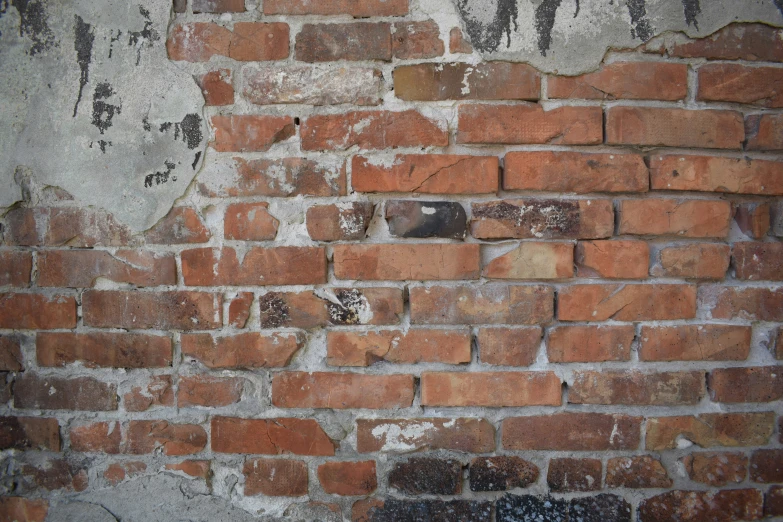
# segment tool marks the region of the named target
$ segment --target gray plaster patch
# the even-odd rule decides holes
[[[635,48],[655,36],[668,31],[681,31],[694,38],[707,36],[733,22],[761,22],[776,26],[783,26],[783,0],[750,0],[739,2],[731,0],[452,0],[456,6],[473,47],[487,59],[527,62],[544,71],[567,75],[575,75],[593,70],[598,67],[608,49]]]
[[[45,522],[80,522],[84,521],[95,522],[117,522],[117,519],[109,512],[101,506],[84,502],[74,502],[65,504],[53,504],[50,508]]]
[[[0,209],[21,199],[21,189],[14,181],[14,172],[22,166],[39,185],[61,187],[83,204],[104,208],[135,230],[146,230],[167,213],[176,199],[182,195],[200,167],[208,135],[201,92],[192,77],[168,61],[165,44],[171,4],[168,0],[0,0],[0,91],[3,101],[0,107]]]

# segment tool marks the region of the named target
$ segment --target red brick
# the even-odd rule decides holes
[[[761,115],[751,115],[747,117],[745,122],[747,139],[746,150],[759,150],[764,151],[783,150],[783,115],[777,114],[763,114]]]
[[[193,13],[231,13],[244,12],[245,10],[244,0],[193,0]]]
[[[41,499],[29,499],[18,497],[7,496],[0,498],[0,520],[11,522],[44,522],[48,512],[48,501]]]
[[[783,280],[783,243],[775,242],[738,242],[733,244],[732,258],[736,278],[742,280],[771,280],[778,281]]]
[[[649,268],[649,247],[647,243],[642,241],[617,240],[615,241],[591,241],[579,242],[576,247],[575,256],[576,268],[578,277],[592,277],[623,279],[647,279]]]
[[[658,451],[678,448],[683,446],[687,447],[689,442],[705,448],[717,446],[753,446],[766,445],[773,433],[775,416],[771,411],[760,413],[709,413],[696,416],[681,416],[648,418],[646,428],[646,450]]]
[[[231,240],[256,241],[274,240],[279,226],[279,221],[268,212],[268,203],[233,203],[226,208],[224,220],[224,237]]]
[[[360,192],[403,192],[437,194],[470,194],[493,193],[498,190],[498,158],[493,156],[425,155],[397,155],[390,164],[377,163],[370,157],[354,156],[352,162],[352,185],[354,190]]]
[[[598,71],[574,77],[551,76],[548,80],[547,92],[550,99],[564,98],[573,99],[577,98],[607,100],[620,99],[641,99],[674,101],[684,99],[687,93],[687,74],[688,66],[684,64],[659,62],[617,62],[609,64],[603,64]]]
[[[357,451],[361,453],[390,452],[406,452],[424,450],[449,450],[473,453],[485,453],[495,451],[495,429],[486,419],[466,418],[420,418],[418,419],[357,419]]]
[[[673,406],[692,404],[698,404],[705,393],[705,384],[704,371],[646,373],[624,370],[608,371],[578,371],[573,374],[574,383],[569,387],[568,402],[573,404],[634,405]]]
[[[369,375],[349,373],[327,373],[287,372],[275,374],[272,380],[272,404],[277,407],[284,408],[377,409],[406,408],[412,405],[414,390],[413,375]],[[370,389],[374,390],[371,395],[366,392]]]
[[[29,286],[31,277],[32,267],[32,255],[28,252],[0,251],[0,286],[24,287]]]
[[[739,489],[724,491],[682,491],[678,490],[660,494],[642,501],[639,507],[639,522],[690,522],[713,521],[755,520],[762,517],[763,497],[760,491],[753,489]]]
[[[249,197],[254,196],[289,197],[304,195],[328,197],[346,194],[345,166],[343,161],[337,165],[322,163],[302,158],[288,158],[277,160],[262,159],[250,160],[235,157],[227,172],[220,168],[212,169],[206,168],[199,174],[198,185],[198,192],[209,197]]]
[[[783,289],[773,290],[762,288],[725,287],[705,288],[703,300],[713,319],[741,319],[765,321],[783,321]]]
[[[388,16],[403,16],[408,14],[408,0],[333,0],[326,2],[307,0],[264,0],[263,9],[265,15],[332,15],[347,14],[358,18]]]
[[[545,415],[537,415],[521,417],[509,417],[502,421],[502,449],[511,450],[595,451],[616,450],[634,450],[639,447],[640,437],[641,417],[593,413],[557,413]]]
[[[738,64],[706,64],[698,68],[698,91],[695,99],[702,101],[718,101],[751,104],[767,107],[783,107],[783,69],[771,67],[749,67]]]
[[[588,239],[610,237],[614,230],[614,212],[611,200],[599,199],[595,200],[557,200],[528,199],[524,200],[508,200],[472,203],[471,236],[480,239],[528,238],[549,239]]]
[[[732,213],[729,201],[709,200],[685,200],[656,198],[643,200],[621,200],[619,207],[619,234],[650,235],[670,235],[695,238],[724,238],[728,235]]]
[[[699,325],[665,326],[643,326],[640,337],[639,358],[643,361],[671,361],[686,360],[709,361],[732,360],[737,361],[746,360],[750,352],[751,334],[751,326],[707,325]]]
[[[300,129],[301,143],[302,150],[308,151],[327,150],[345,150],[355,146],[362,150],[410,147],[448,146],[449,138],[444,122],[428,118],[416,110],[406,110],[397,112],[385,111],[354,111],[341,114],[315,115],[304,120]]]
[[[35,465],[23,465],[21,471],[25,482],[37,489],[44,489],[48,491],[63,490],[70,492],[82,492],[88,487],[88,471],[82,465],[59,458],[51,458],[45,457],[41,460],[36,459]]]
[[[666,146],[690,148],[740,149],[745,138],[743,114],[732,111],[671,109],[640,107],[626,107],[618,106],[606,109],[606,143],[613,144],[652,146]]]
[[[685,285],[607,284],[605,285],[573,285],[558,291],[558,319],[564,321],[602,321],[607,320],[628,321],[689,319],[696,317],[696,285]]]
[[[166,470],[179,471],[189,476],[196,478],[200,478],[205,480],[209,480],[211,473],[211,462],[203,460],[186,460],[180,463],[168,464],[164,465]]]
[[[728,403],[738,403],[771,402],[780,400],[783,396],[783,368],[776,366],[766,367],[726,368],[715,369],[710,372],[708,384],[710,391],[710,397],[713,402]]]
[[[248,248],[241,263],[235,249],[226,247],[221,249],[205,248],[186,250],[181,253],[183,278],[186,286],[222,286],[226,285],[237,286],[260,285],[295,285],[318,284],[326,282],[326,257],[324,249],[319,247],[260,247]]]
[[[755,482],[766,483],[778,483],[783,482],[783,451],[778,449],[755,450],[751,456],[749,465],[750,473],[750,479]]]
[[[403,100],[412,101],[475,100],[539,100],[541,87],[540,76],[536,69],[526,64],[507,62],[486,62],[473,65],[463,62],[450,63],[423,63],[396,67],[393,75],[395,96]]]
[[[670,56],[682,58],[705,58],[713,60],[738,60],[783,62],[783,30],[760,23],[753,24],[735,23],[727,26],[705,38],[686,39],[667,46],[667,51]]]
[[[128,478],[140,475],[146,471],[147,467],[144,462],[136,461],[127,461],[125,462],[109,464],[103,475],[107,482],[113,486],[115,486]]]
[[[237,403],[241,400],[245,380],[237,377],[215,377],[207,375],[197,375],[195,376],[183,376],[179,378],[178,383],[177,406],[181,408],[193,406],[218,407],[226,406]]]
[[[570,243],[540,242],[531,241],[519,243],[517,247],[509,252],[493,259],[485,265],[482,271],[482,276],[492,279],[561,279],[574,277],[574,245]]]
[[[14,389],[14,407],[22,409],[71,410],[98,411],[111,411],[117,409],[117,386],[99,381],[90,377],[76,377],[72,378],[58,377],[46,377],[26,372],[16,378]]]
[[[335,276],[339,279],[374,280],[446,280],[477,279],[479,275],[479,244],[416,244],[346,245],[333,246],[334,266]]]
[[[172,384],[172,380],[170,375],[151,376],[144,386],[135,386],[131,388],[131,392],[127,393],[123,396],[125,410],[130,412],[145,411],[154,406],[174,406],[174,393]]]
[[[286,23],[234,22],[233,30],[213,23],[198,22],[177,25],[172,29],[167,42],[168,57],[173,61],[207,62],[214,56],[224,56],[239,61],[265,61],[286,59],[289,55],[289,28]]]
[[[370,332],[328,331],[327,336],[327,364],[331,366],[369,366],[377,362],[412,364],[423,362],[430,362],[450,364],[465,364],[471,361],[471,340],[470,331],[466,329],[455,330],[411,329],[406,332],[395,330],[387,330]]]
[[[280,418],[266,419],[249,419],[215,416],[211,422],[212,443],[211,447],[214,452],[225,453],[278,455],[285,454],[320,456],[334,456],[336,446],[314,419]]]
[[[246,325],[251,313],[251,309],[254,299],[254,294],[250,292],[239,292],[235,297],[230,299],[228,314],[228,324],[236,328],[245,328]]]
[[[157,292],[107,291],[90,290],[83,293],[82,302],[84,324],[90,326],[108,328],[177,330],[212,329],[222,326],[221,311],[222,313],[221,296],[202,292],[178,291]]]
[[[453,54],[459,53],[460,54],[473,54],[473,48],[469,41],[465,39],[460,28],[458,27],[453,27],[450,32],[449,47],[449,52]]]
[[[729,245],[723,244],[690,244],[666,247],[660,250],[657,263],[651,268],[651,275],[658,277],[671,277],[701,279],[723,279],[726,275],[729,266],[731,249]]]
[[[222,369],[242,369],[283,367],[288,365],[292,357],[304,344],[304,338],[296,334],[287,334],[283,333],[267,336],[255,332],[229,336],[213,337],[209,334],[188,334],[181,337],[183,356],[193,357],[209,368]]]
[[[293,118],[289,116],[243,115],[217,115],[212,117],[212,124],[215,134],[215,139],[209,145],[219,152],[266,152],[276,143],[285,141],[294,136],[296,132]]]
[[[24,359],[21,348],[20,338],[12,336],[4,336],[0,335],[0,371],[7,372],[15,372],[24,370]]]
[[[308,475],[307,466],[304,462],[288,459],[252,459],[245,462],[243,470],[245,477],[244,495],[251,496],[262,494],[266,496],[287,496],[291,497],[304,495],[308,494]]]
[[[765,496],[764,515],[770,517],[783,515],[783,486],[772,486]]]
[[[745,235],[754,239],[763,239],[767,234],[771,226],[770,204],[766,202],[749,202],[745,203],[734,203],[735,212],[734,219],[740,229]]]
[[[505,366],[530,366],[535,362],[543,333],[541,327],[524,327],[522,328],[482,328],[478,330],[477,339],[480,361],[485,364]]]
[[[392,53],[395,58],[407,60],[435,58],[444,54],[445,47],[443,42],[440,38],[440,30],[437,23],[431,20],[416,22],[398,22],[393,24],[392,38]]]
[[[200,215],[195,209],[187,207],[174,207],[167,215],[145,234],[146,243],[171,245],[178,244],[205,243],[210,239],[211,235]]]
[[[516,286],[501,284],[489,284],[475,287],[462,286],[458,287],[435,286],[426,288],[422,287],[409,288],[411,315],[411,323],[416,324],[530,324],[548,323],[553,319],[554,291],[550,286]]]
[[[201,76],[197,81],[202,91],[207,106],[218,106],[233,105],[235,100],[234,89],[232,82],[232,73],[231,69],[218,69],[220,70],[211,71]]]
[[[677,190],[772,195],[783,195],[783,179],[780,175],[783,163],[779,162],[745,158],[732,158],[705,156],[666,156],[652,155],[650,162],[651,184],[652,190]]]
[[[354,202],[325,205],[315,205],[307,209],[306,224],[309,236],[316,241],[359,240],[365,238],[366,233],[373,215],[374,207],[373,202]]]
[[[95,452],[111,454],[119,454],[122,441],[121,427],[119,422],[97,422],[97,423],[77,425],[70,428],[70,434],[71,450],[79,452]]]
[[[54,418],[22,417],[2,416],[0,420],[0,450],[16,449],[21,451],[28,450],[47,450],[57,452],[61,451],[61,445],[58,421]]]
[[[421,402],[423,406],[445,406],[449,407],[462,406],[503,407],[536,406],[559,406],[561,402],[561,380],[552,372],[424,372],[421,376]]]
[[[681,459],[687,473],[691,480],[717,487],[721,487],[731,483],[741,483],[746,479],[748,467],[748,457],[741,453],[732,453],[724,452],[714,453],[702,452],[691,454]]]
[[[36,353],[39,366],[65,366],[78,361],[89,367],[138,368],[151,368],[171,366],[172,360],[172,343],[170,337],[139,334],[93,332],[95,333],[60,333],[42,332],[36,336]]]
[[[647,192],[649,185],[649,173],[642,156],[633,154],[602,154],[570,152],[535,151],[527,152],[508,152],[505,156],[505,166],[503,176],[503,189],[508,190],[527,190],[557,192],[589,193],[596,192]]]
[[[603,140],[603,133],[602,129],[603,115],[600,107],[562,107],[545,111],[540,105],[534,104],[502,105],[472,104],[459,106],[457,143],[466,144],[539,144],[582,145],[600,144]]]
[[[559,326],[549,329],[547,343],[547,353],[549,362],[554,363],[625,361],[630,361],[631,347],[635,333],[635,329],[632,325],[624,326]]]
[[[200,426],[192,424],[175,424],[162,420],[137,420],[129,422],[126,435],[126,443],[125,452],[132,454],[147,454],[160,451],[165,456],[177,456],[188,455],[201,452],[205,448],[207,441],[207,435],[204,429]]]
[[[606,486],[611,487],[642,488],[668,488],[672,486],[673,482],[662,463],[652,456],[643,455],[632,457],[620,457],[610,458],[607,463]]]
[[[376,465],[374,461],[360,461],[356,462],[326,462],[318,466],[317,473],[320,484],[326,493],[345,496],[364,495],[370,495],[377,487]]]
[[[76,302],[74,298],[60,295],[48,297],[43,295],[29,294],[0,293],[0,328],[15,329],[45,329],[72,328],[76,327],[77,318],[76,313]]]
[[[391,24],[384,22],[377,23],[344,23],[322,24],[304,24],[296,37],[295,50],[296,60],[307,62],[328,62],[342,60],[358,61],[371,60],[390,61],[392,56],[392,47]]]
[[[129,244],[132,234],[130,229],[120,224],[109,214],[104,211],[82,208],[50,208],[40,207],[30,208],[20,207],[10,211],[5,215],[6,227],[4,234],[5,245],[22,246],[66,246],[74,248],[90,248],[96,246],[121,246]]]
[[[40,251],[37,262],[38,274],[37,282],[39,286],[68,287],[81,288],[93,286],[97,279],[102,278],[121,283],[127,283],[139,286],[176,285],[176,263],[173,255],[157,254],[148,251],[122,250],[113,255],[105,251],[88,250]]]
[[[601,489],[602,475],[602,462],[597,459],[554,458],[549,461],[547,477],[547,484],[551,492],[566,492],[595,491]]]

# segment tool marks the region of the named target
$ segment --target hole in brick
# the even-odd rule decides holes
[[[294,122],[296,126],[299,126],[300,124],[300,118],[296,117],[295,119],[294,117]]]

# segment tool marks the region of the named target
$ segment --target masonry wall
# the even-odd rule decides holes
[[[201,171],[170,213],[149,231],[136,234],[103,209],[84,206],[57,187],[35,187],[3,217],[0,260],[0,376],[1,520],[155,520],[484,521],[725,521],[783,516],[783,371],[783,242],[783,31],[761,24],[734,24],[701,41],[667,33],[634,50],[610,51],[597,71],[572,78],[543,73],[526,64],[482,60],[459,31],[410,11],[407,0],[269,0],[247,12],[243,0],[175,1],[167,42],[169,58],[194,76],[204,92],[212,134]]]

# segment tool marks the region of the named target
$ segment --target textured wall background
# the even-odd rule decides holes
[[[0,520],[61,521],[239,520],[370,521],[726,521],[783,517],[783,373],[783,198],[783,16],[776,1],[720,2],[631,0],[620,2],[441,0],[215,0],[115,2],[0,0],[0,205],[4,206],[0,262]]]

